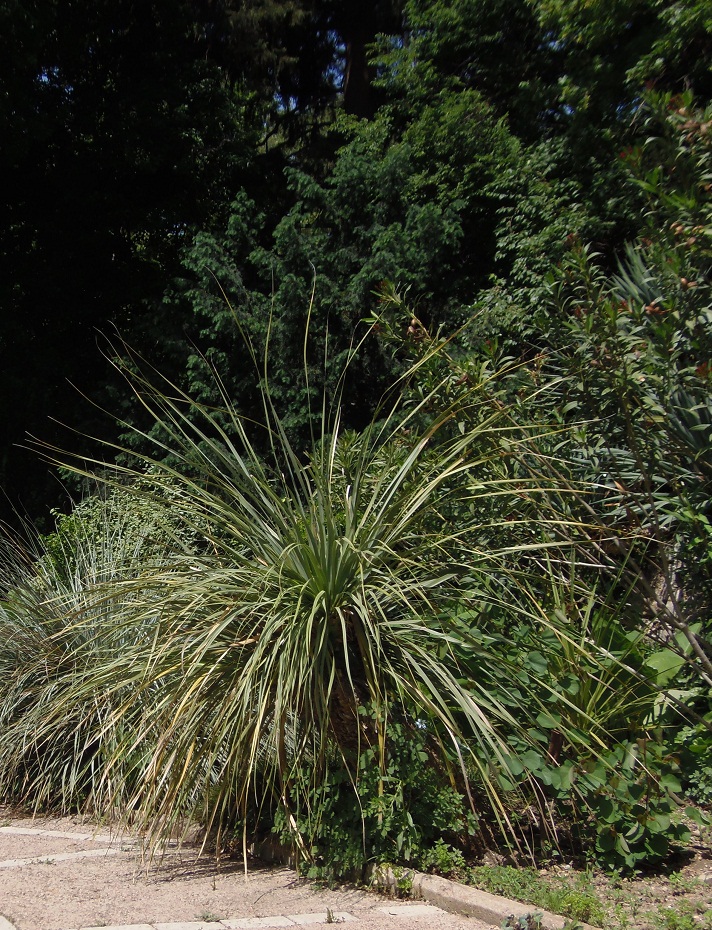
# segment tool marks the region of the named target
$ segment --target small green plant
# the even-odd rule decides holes
[[[660,930],[710,930],[712,926],[712,910],[700,911],[693,906],[684,902],[675,907],[661,908],[656,917],[656,923]]]
[[[196,915],[196,920],[207,922],[217,922],[221,920],[220,915],[213,912],[209,910],[205,910]]]
[[[583,921],[596,925],[603,925],[606,921],[605,908],[588,884],[583,884],[579,881],[574,887],[564,881],[544,880],[534,868],[516,868],[511,866],[473,867],[468,874],[469,883],[490,892],[527,903],[578,921]]]
[[[423,851],[420,855],[418,863],[421,870],[433,872],[446,877],[463,874],[466,868],[465,860],[463,854],[458,850],[446,843],[442,839],[438,839],[432,847]]]
[[[392,870],[395,880],[395,892],[397,897],[405,898],[410,896],[413,886],[413,882],[412,871],[398,866],[393,866]]]
[[[502,926],[502,930],[541,930],[542,924],[542,918],[540,914],[528,913],[517,917],[513,915],[506,918]]]
[[[535,869],[526,867],[521,869],[510,866],[477,866],[468,871],[468,882],[474,886],[490,893],[510,898],[534,903],[533,898],[545,890],[545,886]]]
[[[605,918],[605,911],[597,897],[590,893],[579,889],[552,888],[544,898],[547,904],[541,904],[548,910],[571,918],[573,922],[583,921],[599,925],[603,923]]]
[[[674,872],[667,877],[673,894],[681,894],[693,892],[699,889],[701,884],[699,879],[695,876],[691,875],[687,876],[680,872]]]

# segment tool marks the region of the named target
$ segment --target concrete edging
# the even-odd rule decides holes
[[[375,886],[401,895],[406,893],[414,898],[424,900],[449,912],[477,919],[481,921],[499,926],[510,916],[518,917],[528,913],[540,915],[542,930],[562,930],[566,923],[566,918],[533,906],[499,896],[444,878],[408,869],[384,868],[375,870],[373,878]],[[590,925],[578,921],[583,930],[598,930]]]

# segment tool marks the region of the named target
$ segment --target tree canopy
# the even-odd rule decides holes
[[[238,403],[254,402],[254,381],[242,363],[233,323],[213,275],[232,298],[260,352],[270,331],[273,386],[296,430],[306,426],[299,348],[311,298],[315,392],[326,330],[335,359],[347,349],[361,321],[373,313],[383,279],[408,289],[426,325],[453,329],[465,321],[478,301],[490,303],[479,331],[521,344],[526,322],[512,323],[513,304],[536,305],[551,265],[560,260],[572,238],[593,244],[611,268],[639,225],[641,194],[628,180],[620,154],[642,137],[641,108],[646,89],[709,95],[709,4],[637,2],[582,4],[521,0],[418,0],[347,3],[330,0],[201,0],[82,4],[40,0],[27,4],[5,0],[0,7],[2,167],[0,274],[1,479],[9,499],[41,519],[42,508],[56,501],[58,490],[36,458],[18,448],[29,433],[54,442],[62,434],[54,419],[109,438],[118,428],[81,398],[82,393],[122,418],[141,416],[120,393],[103,337],[118,335],[185,385],[206,388],[205,365],[216,367]],[[352,382],[354,425],[365,420],[395,360],[374,345]]]

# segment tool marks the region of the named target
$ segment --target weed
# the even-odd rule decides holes
[[[542,924],[542,917],[538,914],[528,913],[516,918],[512,915],[508,917],[502,925],[502,930],[541,930]]]
[[[466,867],[465,860],[461,852],[439,839],[431,848],[423,851],[419,859],[419,867],[424,871],[432,871],[440,875],[447,876],[463,874]]]
[[[590,881],[573,888],[562,882],[555,886],[542,879],[533,868],[495,867],[479,868],[470,869],[469,882],[474,885],[492,893],[502,895],[531,904],[575,920],[601,925],[606,921],[605,911],[600,901],[591,889]]]
[[[594,895],[582,891],[562,889],[551,889],[546,897],[546,909],[564,915],[577,921],[584,921],[596,924],[602,924],[605,919],[605,914],[600,902]]]
[[[410,896],[413,886],[413,882],[412,871],[401,867],[393,866],[392,870],[395,880],[395,888],[396,896],[402,898]]]
[[[206,910],[196,915],[196,919],[201,921],[208,922],[217,922],[221,920],[221,916],[209,910]]]
[[[535,892],[543,887],[543,883],[539,878],[535,870],[531,868],[515,868],[511,866],[483,866],[470,869],[468,877],[468,883],[491,893],[519,900],[530,901]]]
[[[655,921],[660,930],[712,930],[712,910],[706,910],[700,913],[692,906],[684,902],[676,907],[661,908],[656,917]]]
[[[690,893],[699,889],[701,882],[694,876],[686,876],[680,872],[670,873],[668,877],[670,883],[672,894],[679,894]]]

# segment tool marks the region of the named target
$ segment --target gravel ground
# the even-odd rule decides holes
[[[159,864],[142,861],[140,851],[128,835],[109,837],[107,831],[73,819],[31,820],[0,812],[0,913],[19,930],[69,930],[75,928],[199,921],[208,922],[245,918],[346,912],[357,920],[353,930],[385,930],[391,928],[427,927],[436,930],[490,930],[485,924],[427,907],[417,910],[403,902],[392,901],[367,890],[353,888],[327,889],[299,877],[292,870],[265,868],[251,862],[246,876],[241,862],[226,861],[218,868],[213,858],[188,847],[170,849]]]

